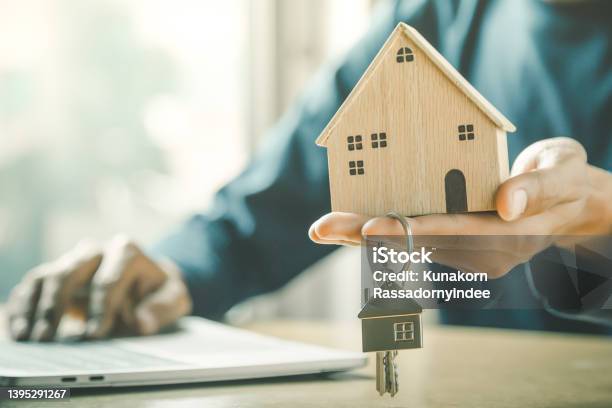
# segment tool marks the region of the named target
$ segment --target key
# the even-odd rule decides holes
[[[385,352],[386,384],[386,390],[392,397],[399,391],[398,374],[397,365],[395,359],[398,354],[398,350],[393,350]]]
[[[389,351],[376,352],[376,388],[381,396],[388,392],[393,397],[399,390],[397,365],[395,359],[398,354],[398,350],[389,350]]]
[[[410,348],[422,348],[420,336],[415,340],[414,326],[416,323],[420,333],[420,326],[421,322],[419,316],[417,322],[411,321],[396,324],[402,325],[399,329],[393,326],[396,343],[390,344],[385,344],[384,348],[392,348],[389,350],[376,352],[376,388],[381,397],[388,392],[392,398],[396,395],[399,390],[399,378],[396,358],[398,354],[398,349],[393,349],[395,345],[401,349]],[[413,246],[412,231],[410,225],[403,216],[393,212],[386,215],[391,218],[396,219],[402,224],[406,238],[406,245],[409,253],[413,253]],[[380,346],[375,340],[370,339],[366,342],[364,338],[363,347],[363,351],[378,350]],[[380,287],[391,289],[395,288],[399,284],[389,281],[385,281]],[[402,269],[407,270],[410,266],[410,260],[404,264]],[[366,295],[364,311],[370,300]],[[368,326],[363,326],[364,334]],[[411,342],[402,344],[396,342]],[[422,312],[419,306],[418,313]],[[376,345],[376,349],[371,345]],[[366,314],[362,317],[366,318]],[[388,317],[384,315],[380,317]]]
[[[386,372],[386,368],[384,363],[386,352],[382,352],[378,351],[380,352],[376,352],[376,388],[380,396],[384,395],[386,393],[387,385]]]

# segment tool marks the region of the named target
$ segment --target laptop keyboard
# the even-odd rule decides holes
[[[178,365],[184,365],[175,361],[157,357],[149,354],[143,354],[130,350],[123,349],[115,344],[104,342],[72,343],[68,344],[48,343],[43,344],[31,343],[24,343],[2,342],[0,346],[0,367],[8,367],[13,370],[24,371],[39,371],[47,373],[55,371],[62,372],[69,370],[118,370],[136,367],[141,369],[161,366]]]

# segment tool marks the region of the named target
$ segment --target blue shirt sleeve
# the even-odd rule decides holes
[[[268,134],[262,147],[245,170],[217,193],[211,209],[205,213],[195,215],[152,249],[153,256],[164,256],[174,261],[182,270],[194,302],[194,314],[219,319],[231,306],[251,296],[279,288],[301,271],[332,251],[333,247],[316,245],[309,240],[307,233],[310,224],[330,209],[326,150],[315,145],[314,141],[366,69],[386,39],[400,19],[413,25],[435,42],[437,22],[431,3],[425,0],[408,2],[384,2],[375,15],[369,32],[339,63],[327,65],[316,77],[300,100]]]

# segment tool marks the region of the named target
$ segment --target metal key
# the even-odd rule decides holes
[[[396,363],[395,359],[398,354],[398,350],[393,350],[391,351],[387,351],[385,357],[386,368],[387,376],[386,374],[387,389],[386,391],[393,397],[398,391],[399,386],[398,381],[398,372]]]
[[[388,392],[392,397],[399,391],[398,374],[397,366],[395,360],[395,359],[398,354],[398,350],[389,350],[391,351],[376,352],[376,386],[377,390],[381,396]]]
[[[386,372],[386,368],[384,363],[386,352],[382,352],[378,351],[380,352],[376,352],[376,388],[380,396],[384,395],[386,392],[387,385]]]

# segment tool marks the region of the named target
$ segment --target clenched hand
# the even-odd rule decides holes
[[[78,315],[86,320],[84,338],[102,338],[115,333],[152,334],[191,311],[191,299],[177,267],[169,261],[156,262],[145,255],[136,244],[123,237],[117,237],[103,247],[83,242],[59,259],[41,265],[28,272],[24,278],[12,291],[7,305],[10,333],[15,340],[49,341],[54,339],[62,316],[69,313]]]

